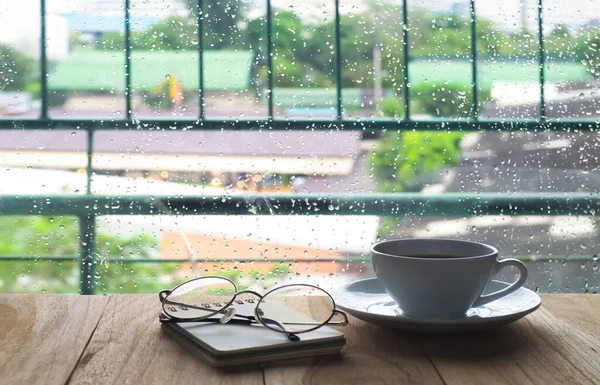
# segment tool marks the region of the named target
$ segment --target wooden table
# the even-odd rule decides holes
[[[544,295],[542,308],[518,322],[497,330],[468,335],[441,336],[407,334],[368,324],[351,317],[349,325],[343,329],[348,341],[340,357],[314,358],[221,370],[210,368],[161,331],[158,321],[159,303],[156,295],[76,296],[40,295],[8,295],[0,295],[0,384],[161,384],[165,385],[192,384],[481,384],[600,384],[600,295]]]

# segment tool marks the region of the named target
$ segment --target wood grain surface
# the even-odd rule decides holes
[[[402,335],[351,317],[349,326],[336,328],[344,333],[347,343],[341,356],[310,358],[287,362],[283,361],[265,364],[265,384],[297,385],[302,384],[328,385],[347,384],[443,384],[415,335]],[[293,301],[286,301],[286,305],[313,315],[313,319],[324,319],[318,305],[324,306],[327,302],[322,298],[293,297]]]
[[[423,344],[433,363],[446,384],[600,384],[600,334],[598,333],[600,320],[600,297],[588,295],[545,295],[540,309],[525,318],[503,328],[471,335],[437,337],[423,336]]]
[[[367,324],[362,321],[351,319],[351,324],[342,329],[348,341],[340,357],[303,359],[292,364],[284,362],[265,364],[265,385],[276,384],[291,385],[308,384],[320,385],[355,384],[376,384],[380,385],[395,384],[444,384],[415,336],[404,335],[376,326]]]
[[[348,326],[341,328],[348,341],[340,356],[312,358],[236,368],[216,369],[209,367],[161,330],[157,319],[160,308],[156,295],[117,295],[109,297],[34,295],[0,295],[0,384],[280,384],[284,385],[299,384],[520,384],[600,384],[600,295],[547,294],[543,296],[542,308],[518,322],[492,331],[454,335],[410,334],[390,330],[351,318]],[[314,301],[295,304],[308,312],[321,312],[321,302]]]
[[[188,384],[241,384],[256,385],[263,384],[261,366],[246,367],[235,370],[228,369],[220,370],[209,367],[161,330],[158,320],[160,305],[157,295],[119,295],[113,296],[71,380],[70,384],[167,384],[171,385]]]
[[[95,329],[110,298],[100,296],[48,295],[2,294],[0,298],[0,384],[22,385],[49,384],[63,384],[67,383]]]

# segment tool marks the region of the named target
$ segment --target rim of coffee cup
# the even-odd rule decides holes
[[[371,247],[371,253],[387,257],[411,259],[428,260],[445,260],[443,261],[456,260],[474,259],[483,258],[488,258],[494,255],[498,255],[498,250],[493,246],[479,242],[458,239],[436,238],[403,238],[399,239],[392,239],[379,242],[375,244]],[[386,243],[397,242],[417,241],[422,242],[427,241],[469,243],[467,244],[477,245],[488,249],[490,252],[485,254],[473,256],[459,256],[450,258],[430,257],[425,258],[418,256],[398,255],[390,254],[379,251],[376,250],[376,247]]]

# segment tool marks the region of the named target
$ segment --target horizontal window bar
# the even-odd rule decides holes
[[[32,261],[36,262],[41,261],[64,262],[75,262],[79,260],[79,256],[52,256],[44,257],[28,256],[6,255],[0,255],[0,261]]]
[[[494,120],[478,121],[449,121],[437,120],[415,121],[365,120],[346,120],[341,122],[330,120],[249,120],[245,121],[239,120],[136,120],[132,121],[120,120],[78,120],[74,119],[46,120],[6,120],[0,119],[0,130],[43,130],[47,129],[68,130],[204,130],[245,130],[249,131],[278,130],[346,130],[371,131],[394,130],[441,131],[522,131],[595,131],[600,129],[600,122],[594,120],[566,121],[498,121]]]
[[[102,260],[101,263],[116,263],[120,264],[141,263],[198,263],[209,262],[214,264],[214,258],[196,258],[195,260],[185,259],[136,258],[108,258]],[[503,258],[517,258],[524,262],[588,262],[592,261],[591,256],[575,255],[537,256],[519,256],[503,255]],[[300,260],[296,259],[275,259],[261,260],[261,262],[276,263],[306,262],[317,263],[325,262],[340,263],[371,263],[371,255],[366,255],[363,257],[333,258],[324,258]],[[4,256],[0,255],[0,262],[5,261],[33,261],[37,262],[46,261],[65,261],[74,262],[78,260],[78,257],[34,257],[28,256],[24,257],[14,256]],[[231,258],[222,261],[233,262],[249,262],[254,261],[249,259]]]
[[[290,194],[256,195],[244,194],[209,196],[128,196],[124,197],[83,195],[71,196],[0,196],[0,215],[74,215],[78,216],[101,215],[273,215],[322,215],[439,216],[519,215],[600,215],[600,195],[593,193],[521,193],[515,194],[501,193],[450,193],[438,195],[428,195],[408,193],[399,194],[362,194],[358,195],[336,194],[327,195],[311,194]]]

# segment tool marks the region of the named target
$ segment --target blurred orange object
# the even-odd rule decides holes
[[[176,77],[177,76],[171,76],[169,79],[169,93],[170,97],[173,101],[176,106],[181,106],[183,101],[183,88],[181,84]]]

